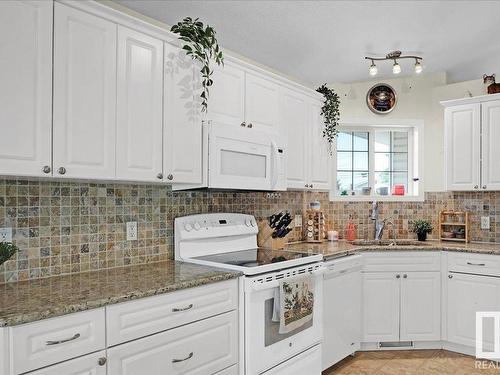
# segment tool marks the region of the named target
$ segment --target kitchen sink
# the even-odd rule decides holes
[[[351,243],[357,246],[379,246],[383,247],[394,246],[416,246],[420,247],[425,246],[429,246],[429,244],[424,242],[413,240],[356,240]]]

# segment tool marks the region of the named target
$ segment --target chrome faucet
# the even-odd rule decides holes
[[[387,223],[388,224],[392,224],[392,222],[387,218],[383,220],[379,220],[379,214],[378,203],[377,201],[373,201],[372,206],[372,211],[371,218],[374,222],[374,239],[377,240],[381,240],[383,235],[383,231]]]

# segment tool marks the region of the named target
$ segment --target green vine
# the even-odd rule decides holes
[[[330,154],[334,153],[333,152],[333,143],[338,133],[338,128],[340,117],[340,112],[339,108],[340,102],[339,97],[334,91],[334,90],[327,87],[325,83],[315,91],[322,93],[325,99],[322,107],[321,114],[323,117],[325,126],[323,130],[323,137],[327,139],[330,147]]]
[[[4,263],[18,251],[18,249],[15,245],[10,242],[0,242],[0,265]]]
[[[202,77],[202,85],[203,89],[200,95],[202,102],[202,111],[206,113],[208,104],[207,103],[209,95],[209,87],[213,85],[212,75],[213,71],[210,67],[210,61],[214,60],[217,65],[223,65],[223,55],[215,36],[217,32],[209,25],[205,26],[197,17],[194,21],[191,17],[187,17],[170,28],[172,32],[180,35],[179,39],[187,42],[182,48],[192,59],[201,62],[203,68],[200,70]]]

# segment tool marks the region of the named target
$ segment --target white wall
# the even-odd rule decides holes
[[[425,191],[444,191],[444,174],[443,123],[444,109],[438,102],[445,100],[462,98],[468,95],[469,90],[474,96],[485,94],[482,79],[451,84],[447,84],[446,73],[442,73],[432,73],[392,79],[381,79],[359,82],[351,84],[329,84],[341,96],[341,121],[360,120],[364,122],[374,120],[380,124],[382,119],[386,118],[392,121],[399,119],[415,119],[424,121],[424,170],[423,183]],[[385,115],[377,115],[370,111],[366,104],[366,94],[373,85],[381,82],[389,84],[397,91],[398,101],[396,108],[390,113]]]

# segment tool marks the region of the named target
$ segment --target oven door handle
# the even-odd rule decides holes
[[[250,288],[254,291],[260,291],[264,290],[271,289],[278,287],[280,283],[280,281],[288,279],[292,279],[298,277],[304,276],[306,274],[302,274],[294,276],[293,276],[289,278],[283,278],[267,282],[261,283],[253,283]],[[327,270],[323,267],[309,273],[311,276],[315,277],[323,275]]]

